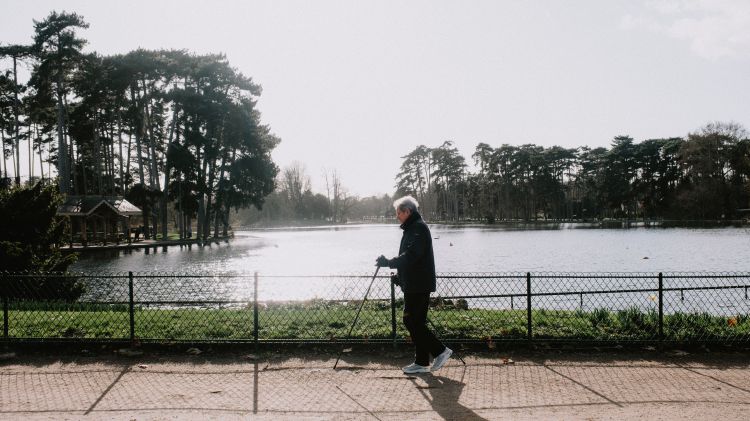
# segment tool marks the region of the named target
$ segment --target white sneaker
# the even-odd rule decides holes
[[[402,368],[403,373],[408,374],[422,373],[426,373],[430,371],[429,367],[424,366],[414,363],[411,364]]]
[[[451,349],[446,347],[445,350],[434,359],[431,369],[432,372],[439,370],[445,364],[452,354],[453,352]]]

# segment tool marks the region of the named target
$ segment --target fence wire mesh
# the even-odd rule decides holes
[[[622,340],[638,340],[645,341],[658,339],[658,275],[643,273],[541,273],[536,275],[532,288],[532,321],[533,337],[543,339]]]
[[[682,341],[722,341],[731,342],[748,340],[750,321],[750,300],[748,300],[748,288],[750,281],[747,274],[733,273],[664,273],[664,334],[667,339]]]
[[[186,342],[406,342],[409,336],[402,323],[403,293],[391,283],[390,274],[350,274],[323,276],[274,276],[245,273],[6,273],[0,273],[0,295],[3,307],[3,337],[4,341],[39,340]],[[430,302],[429,320],[439,337],[450,342],[540,341],[599,341],[750,342],[749,273],[440,273]],[[361,305],[362,309],[356,325],[351,326]]]

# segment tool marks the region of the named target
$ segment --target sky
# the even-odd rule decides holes
[[[402,157],[420,145],[435,147],[450,139],[469,163],[477,143],[484,142],[494,147],[532,143],[548,147],[609,146],[616,135],[629,135],[639,142],[646,139],[686,135],[712,121],[733,121],[750,128],[750,0],[701,0],[389,1],[294,1],[216,0],[142,1],[4,0],[0,22],[0,44],[31,43],[33,20],[42,20],[53,10],[79,13],[91,26],[78,34],[90,42],[85,49],[104,55],[126,53],[135,49],[185,49],[197,53],[225,53],[230,63],[264,88],[258,104],[263,120],[282,141],[272,155],[279,167],[303,162],[315,192],[324,192],[324,171],[336,170],[349,192],[361,196],[392,194]]]

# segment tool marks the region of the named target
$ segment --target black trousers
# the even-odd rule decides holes
[[[434,357],[443,352],[446,348],[427,327],[427,314],[429,306],[429,301],[430,293],[404,293],[404,306],[403,321],[405,326],[409,332],[416,349],[415,354],[415,363],[424,366],[429,365],[430,359],[430,354]]]

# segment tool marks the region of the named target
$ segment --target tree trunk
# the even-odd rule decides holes
[[[178,204],[179,226],[178,225],[180,239],[186,238],[185,225],[185,218],[182,207],[182,174],[178,172],[178,197],[177,195]]]
[[[125,194],[125,182],[124,177],[129,176],[130,172],[131,161],[132,155],[132,142],[133,138],[132,134],[134,129],[131,127],[131,131],[128,135],[128,142],[126,150],[127,156],[126,164],[122,182],[123,188],[123,194]]]
[[[222,154],[221,171],[221,175],[217,183],[217,190],[215,202],[215,206],[212,206],[212,197],[216,171],[216,159],[212,157],[209,169],[209,178],[208,191],[207,210],[205,226],[205,238],[209,238],[211,229],[211,211],[213,211],[216,216],[214,223],[216,226],[218,223],[218,216],[221,210],[221,206],[219,202],[220,192],[223,176],[226,153],[221,153],[224,142],[224,131],[226,120],[226,116],[223,116],[219,136],[217,136],[216,144],[217,150]],[[216,237],[218,237],[218,225],[215,230]]]
[[[230,212],[230,208],[228,200],[227,202],[226,200],[224,205],[225,209],[223,215],[223,228],[222,235],[225,237],[229,236],[228,235],[228,224]]]
[[[82,193],[84,196],[88,194],[87,187],[87,176],[85,166],[83,166],[82,169],[82,186],[77,183],[73,183],[76,187],[75,191],[77,195]],[[79,155],[75,160],[71,160],[71,162],[75,162],[80,159]],[[80,152],[76,148],[75,153],[77,154]]]
[[[38,124],[35,123],[34,126],[35,133],[35,137],[39,140],[39,145],[38,149],[39,153],[40,173],[40,177],[43,182],[44,178],[44,169],[43,165],[42,144],[41,139],[39,133],[39,129]]]
[[[16,168],[16,184],[21,185],[20,174],[20,131],[19,129],[20,125],[19,121],[18,102],[19,104],[18,95],[17,72],[17,58],[14,54],[13,59],[14,92],[14,102],[13,107],[14,119],[14,123],[16,158],[17,165]]]
[[[108,158],[109,171],[108,175],[109,179],[109,185],[108,187],[110,195],[116,195],[115,176],[115,151],[114,147],[115,129],[114,123],[110,123],[109,130],[109,137],[110,141],[109,146],[109,160]]]
[[[197,161],[202,163],[202,167],[201,171],[198,175],[197,181],[198,183],[198,196],[199,198],[196,233],[196,239],[202,240],[203,231],[202,227],[205,217],[205,177],[207,164],[205,160],[201,161],[200,146],[197,149]]]
[[[147,139],[146,149],[149,168],[149,187],[152,192],[160,191],[157,173],[156,158],[156,153],[154,145],[154,138],[149,105],[150,105],[150,99],[148,99],[148,93],[145,81],[143,79],[143,97],[144,101],[143,105],[144,125],[143,134],[145,139]],[[158,230],[158,223],[159,203],[152,203],[152,210],[151,214],[153,230],[153,239],[156,239],[156,233]]]
[[[206,190],[207,194],[206,199],[205,214],[205,218],[202,226],[203,230],[203,238],[207,240],[210,236],[210,231],[211,225],[210,223],[212,214],[211,213],[213,209],[212,205],[213,193],[213,187],[215,180],[215,169],[216,163],[215,159],[211,159],[209,163],[208,171],[208,177],[209,177]]]
[[[139,111],[138,115],[136,118],[136,124],[137,126],[135,131],[136,151],[137,160],[140,182],[145,188],[146,184],[145,181],[145,177],[143,165],[142,148],[141,139],[143,135],[144,128],[144,124],[143,117],[141,111],[139,96],[133,88],[130,89]]]
[[[74,147],[73,143],[68,134],[66,129],[67,123],[67,110],[68,106],[67,99],[64,95],[62,99],[63,106],[62,110],[63,132],[63,136],[64,142],[67,146],[67,159],[66,164],[68,175],[67,179],[69,184],[69,188],[71,192],[79,192],[80,188],[77,184],[77,171],[76,164],[77,160],[76,155],[78,152],[78,148]]]
[[[205,199],[204,194],[202,191],[199,195],[199,201],[196,230],[196,239],[203,241],[202,235],[203,231],[202,227],[205,215]]]
[[[33,140],[31,124],[29,124],[27,132],[28,136],[28,161],[29,177],[30,181],[34,176],[33,167],[33,157],[34,159],[32,143],[33,145]]]
[[[60,192],[63,194],[69,194],[69,172],[67,160],[68,160],[68,155],[67,146],[64,139],[63,132],[63,114],[62,95],[58,84],[57,103],[57,124],[58,146],[58,176],[60,180]]]
[[[173,139],[178,139],[176,133],[176,124],[178,113],[177,107],[175,103],[173,111],[172,122],[170,132],[168,138],[168,142],[166,150],[166,162],[164,168],[164,188],[160,200],[160,208],[162,223],[162,238],[166,239],[168,234],[167,213],[167,196],[170,176],[171,164],[169,151],[173,144]]]
[[[215,225],[214,237],[217,238],[219,237],[219,222],[220,216],[224,213],[221,211],[222,207],[222,201],[226,201],[224,191],[227,188],[223,185],[226,184],[224,179],[226,160],[226,154],[222,158],[220,174],[218,184],[219,188],[217,192],[216,198]],[[236,156],[236,147],[232,152],[231,162],[233,162]]]
[[[18,169],[18,165],[16,157],[15,148],[15,144],[11,143],[10,147],[11,151],[10,156],[11,164],[13,169],[13,173],[14,177],[13,178],[14,182],[17,182]]]
[[[119,151],[119,166],[120,188],[120,194],[123,195],[125,194],[125,183],[123,167],[123,160],[122,137],[121,113],[118,108],[118,115],[117,132]]]
[[[102,196],[102,172],[101,163],[102,161],[100,140],[97,125],[98,127],[98,112],[95,110],[94,114],[93,125],[94,158],[95,162],[96,179],[97,187],[97,194]]]
[[[144,119],[142,114],[142,110],[140,102],[140,96],[135,89],[131,86],[131,93],[138,110],[138,114],[136,118],[136,124],[137,126],[135,132],[136,148],[136,152],[139,176],[144,193],[146,192],[146,185],[143,165],[142,148],[142,137],[144,133]],[[145,197],[146,204],[145,202],[142,209],[143,229],[144,240],[149,238],[149,214],[147,202],[149,197]]]
[[[62,65],[60,64],[58,68],[56,92],[57,100],[57,125],[58,147],[58,176],[60,180],[60,191],[64,196],[70,192],[70,172],[67,147],[64,135],[64,117],[63,98]],[[60,47],[58,44],[58,55],[61,55]]]
[[[2,174],[4,179],[7,179],[8,176],[7,171],[7,162],[5,156],[5,143],[4,130],[0,130],[0,140],[2,148],[0,151],[0,155],[2,155]]]

